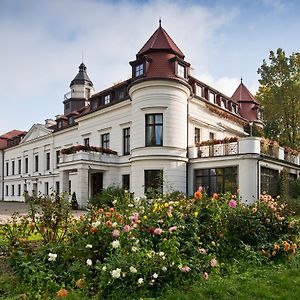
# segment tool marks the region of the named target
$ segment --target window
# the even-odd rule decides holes
[[[123,155],[129,155],[130,153],[130,128],[127,128],[123,129]]]
[[[101,147],[105,149],[109,149],[110,145],[110,134],[108,133],[104,134],[102,134],[101,137]]]
[[[153,197],[158,196],[158,195],[163,193],[163,170],[145,170],[144,173],[144,191],[146,196],[149,197]]]
[[[264,191],[273,196],[277,196],[279,191],[278,189],[279,183],[279,174],[278,170],[268,169],[270,168],[261,167],[261,192],[265,192]]]
[[[14,196],[15,194],[15,187],[13,184],[11,187],[11,195]]]
[[[39,168],[39,159],[38,155],[35,155],[35,172],[38,172]]]
[[[47,182],[45,182],[44,187],[45,185],[45,189],[44,193],[45,195],[49,195],[49,183]]]
[[[24,187],[24,193],[25,193],[29,192],[27,190],[27,184],[25,182]]]
[[[213,156],[214,154],[214,145],[210,145],[209,148],[209,156]],[[209,140],[212,141],[215,139],[215,134],[211,132],[209,134]]]
[[[56,153],[56,167],[59,163],[60,150],[57,150]]]
[[[203,91],[203,87],[197,84],[196,84],[195,88],[195,92],[196,96],[203,97],[204,92]]]
[[[90,89],[86,88],[85,89],[85,95],[86,97],[84,98],[89,99],[90,97]]]
[[[98,107],[98,100],[96,99],[97,100],[93,100],[91,104],[92,108],[92,110],[96,110]]]
[[[12,175],[15,175],[15,161],[12,161]]]
[[[135,75],[136,77],[140,76],[144,74],[144,65],[142,64],[140,64],[136,66],[135,69]]]
[[[233,104],[232,105],[232,112],[236,114],[237,114],[237,106]]]
[[[21,196],[21,184],[18,184],[18,196]]]
[[[70,179],[68,183],[68,193],[71,194],[72,187],[72,183]]]
[[[19,159],[18,162],[18,174],[21,174],[21,159]]]
[[[25,173],[28,173],[28,157],[25,157]]]
[[[50,152],[46,153],[46,170],[50,170],[50,153],[48,153]]]
[[[201,133],[200,128],[195,127],[195,131],[194,138],[195,145],[198,145],[196,144],[200,143],[200,131]]]
[[[186,77],[185,74],[185,67],[183,65],[179,64],[177,66],[177,75],[180,77],[184,78]]]
[[[226,100],[225,99],[221,97],[220,103],[221,107],[225,109],[226,107]]]
[[[5,188],[5,195],[8,196],[8,185],[6,185]]]
[[[89,138],[84,138],[84,146],[89,147],[90,145],[90,143]]]
[[[209,100],[211,103],[215,103],[215,94],[211,92],[209,92]]]
[[[145,127],[146,133],[145,132],[146,139],[146,146],[162,146],[163,144],[163,114],[147,114],[145,117],[146,129]]]
[[[6,162],[6,176],[10,175],[9,174],[9,164],[10,163]]]
[[[62,122],[60,119],[58,122],[57,120],[57,126],[59,129],[62,128],[63,123]]]
[[[237,189],[237,167],[228,167],[224,168],[220,168],[204,169],[195,170],[195,185],[194,189],[196,190],[200,185],[204,188],[208,194],[208,195],[212,195],[214,193],[225,193],[227,192],[236,193]]]
[[[116,100],[120,100],[124,98],[125,96],[125,92],[123,87],[122,89],[116,90]]]
[[[122,187],[124,190],[128,190],[129,192],[130,188],[130,176],[129,174],[125,174],[123,175],[122,176]]]
[[[68,125],[70,125],[74,124],[74,117],[73,116],[69,116],[68,119]]]
[[[110,103],[110,95],[106,95],[105,97],[104,95],[104,105],[106,105]]]
[[[56,181],[56,193],[59,194],[60,192],[60,182],[58,181]]]

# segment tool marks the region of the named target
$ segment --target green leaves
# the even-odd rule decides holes
[[[259,81],[260,85],[258,92],[256,96],[264,108],[265,133],[268,138],[278,140],[281,144],[295,148],[299,150],[300,144],[300,127],[299,123],[300,113],[300,53],[293,53],[287,57],[284,51],[280,48],[276,52],[270,51],[269,60],[269,64],[264,59],[262,66],[257,70],[261,77]]]

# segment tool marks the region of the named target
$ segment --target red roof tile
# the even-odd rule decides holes
[[[141,49],[138,53],[137,56],[138,56],[149,53],[153,50],[167,50],[177,55],[181,58],[184,59],[184,55],[175,43],[164,29],[160,26],[159,27],[153,34]]]
[[[231,98],[234,102],[253,102],[258,103],[254,96],[251,93],[243,83],[241,82],[237,89],[236,90],[233,94]]]
[[[0,138],[6,139],[10,139],[14,137],[22,134],[26,134],[28,132],[24,131],[17,130],[14,130],[10,131],[0,136]]]

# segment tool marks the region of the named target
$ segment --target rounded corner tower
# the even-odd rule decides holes
[[[190,64],[184,60],[184,55],[166,32],[160,25],[136,56],[136,60],[131,62],[132,70],[132,82],[128,89],[132,104],[132,118],[131,161],[133,189],[137,197],[143,196],[149,187],[167,193],[173,191],[186,192],[187,140],[187,116],[188,99],[191,94],[191,89],[188,83],[189,70]],[[163,178],[168,178],[167,182]]]

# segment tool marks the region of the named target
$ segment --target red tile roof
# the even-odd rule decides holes
[[[16,130],[12,130],[0,136],[0,150],[5,149],[7,146],[7,140],[11,139],[17,136],[24,135],[28,132],[24,131]]]
[[[177,55],[181,58],[184,59],[184,55],[172,39],[164,29],[160,26],[159,27],[153,34],[141,49],[138,53],[137,56],[138,56],[149,53],[153,50],[169,50],[167,51]]]
[[[231,98],[233,100],[236,102],[251,102],[258,103],[254,96],[251,93],[243,83],[241,82],[237,89],[236,90],[233,94]]]

